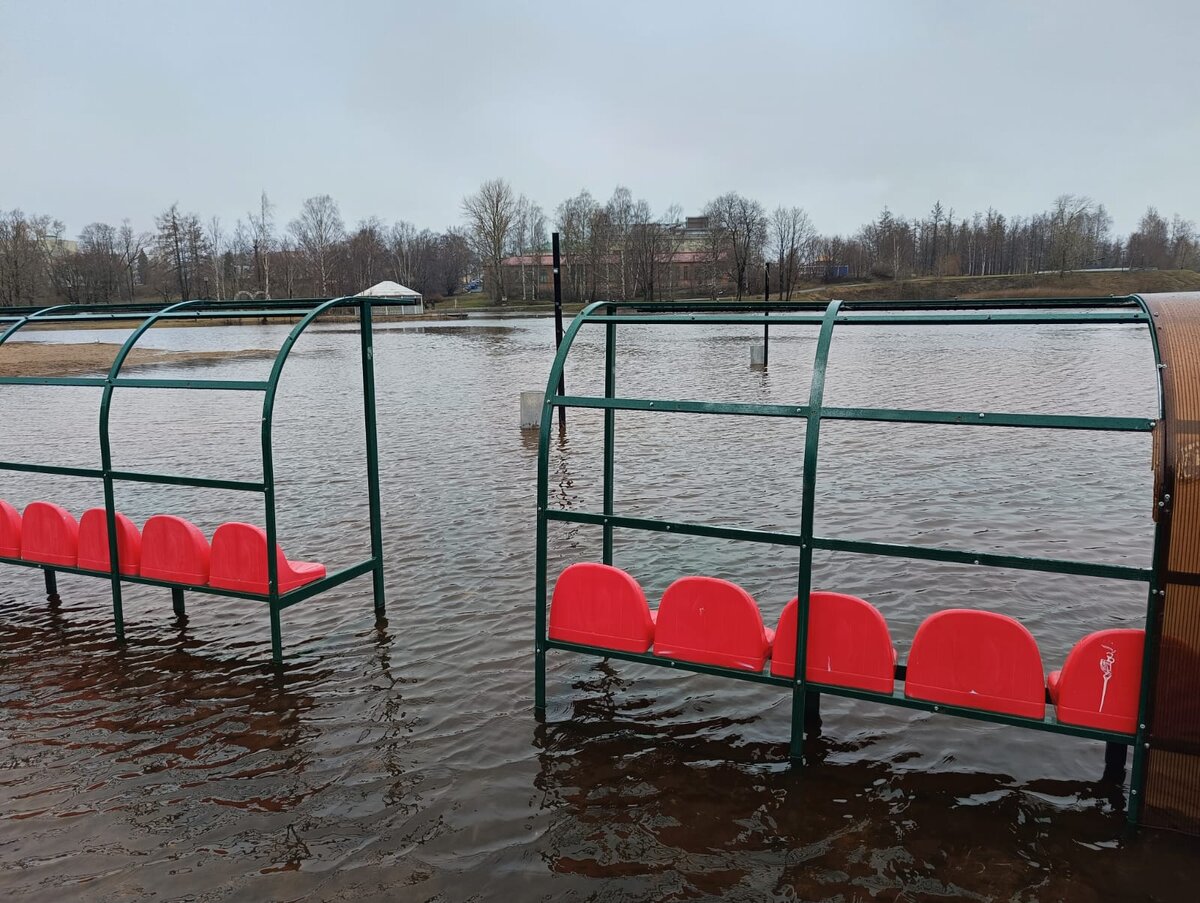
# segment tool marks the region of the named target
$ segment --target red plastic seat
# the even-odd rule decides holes
[[[1062,723],[1133,734],[1136,730],[1142,671],[1144,631],[1139,629],[1110,629],[1092,633],[1079,641],[1070,652],[1061,671],[1054,671],[1049,675],[1047,686],[1051,699],[1055,703],[1057,720]]]
[[[92,508],[84,512],[80,519],[79,526],[78,567],[107,573],[111,571],[106,513],[105,508]],[[141,536],[135,524],[126,516],[118,512],[115,516],[120,570],[122,574],[135,575],[139,573],[141,550]]]
[[[653,648],[654,655],[754,672],[762,671],[775,633],[765,628],[757,605],[748,592],[733,583],[712,577],[690,576],[678,579],[667,588],[658,609]]]
[[[265,595],[268,591],[267,541],[265,530],[254,525],[238,522],[221,524],[214,533],[211,548],[209,586]],[[326,567],[320,563],[288,561],[277,543],[275,549],[277,568],[278,589],[281,594],[326,576]]]
[[[925,620],[917,630],[908,660],[904,694],[911,698],[1040,719],[1045,717],[1044,672],[1036,641],[1026,628],[1016,620],[996,613],[952,608],[935,614]]]
[[[600,563],[582,562],[567,567],[558,578],[552,595],[549,623],[549,635],[551,639],[616,650],[643,653],[649,650],[654,638],[655,623],[644,593],[637,580],[621,569]]]
[[[0,557],[19,559],[21,555],[21,514],[11,505],[0,499]]]
[[[35,501],[26,506],[21,524],[21,558],[31,561],[75,567],[77,563],[78,541],[78,525],[73,516],[61,506],[41,501]]]
[[[810,594],[805,676],[805,680],[890,694],[894,691],[896,654],[886,622],[877,609],[865,600],[846,594],[818,591]],[[779,621],[772,652],[771,673],[776,676],[790,678],[794,676],[798,601],[795,597],[786,605]]]
[[[140,574],[147,578],[191,585],[203,585],[208,582],[210,558],[209,543],[201,530],[185,519],[170,515],[154,515],[146,523],[142,532]]]

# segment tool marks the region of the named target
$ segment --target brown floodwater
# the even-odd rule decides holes
[[[544,386],[554,329],[548,320],[470,321],[448,326],[380,327],[376,338],[388,621],[376,626],[366,577],[284,612],[285,669],[272,669],[266,609],[243,600],[190,596],[187,621],[175,620],[165,590],[126,588],[127,645],[115,645],[105,583],[61,575],[59,602],[48,604],[38,571],[0,566],[0,892],[20,901],[114,900],[1089,900],[1194,898],[1200,840],[1124,826],[1127,788],[1102,783],[1103,744],[829,697],[804,771],[787,766],[789,694],[779,689],[552,651],[545,724],[532,717],[533,579],[536,437],[518,430],[518,391]],[[1147,566],[1152,548],[1148,436],[829,422],[823,431],[816,528],[825,535]],[[1154,416],[1157,404],[1148,336],[1132,327],[1044,328],[838,329],[828,380],[827,403]],[[616,510],[630,515],[794,531],[800,518],[803,424],[786,420],[619,413]],[[281,542],[291,556],[337,566],[365,557],[368,540],[356,336],[333,326],[304,337],[286,370],[276,415]],[[1141,624],[1142,584],[824,553],[815,560],[815,586],[866,596],[884,612],[903,659],[919,621],[940,607],[983,607],[1019,617],[1037,637],[1047,670],[1058,668],[1073,642],[1095,628]],[[768,374],[748,368],[754,328],[700,326],[680,330],[621,328],[620,394],[804,404],[816,332],[776,329]],[[119,390],[112,425],[117,466],[236,478],[259,477],[256,398],[229,393]],[[795,589],[795,550],[688,537],[617,532],[616,559],[656,598],[676,576],[698,572],[734,580],[752,591],[771,624]],[[0,395],[0,459],[96,466],[96,390],[4,387]],[[584,511],[601,508],[601,412],[575,410],[551,449],[551,503]],[[121,484],[117,505],[140,523],[156,512],[182,513],[210,533],[222,520],[262,520],[251,498],[223,491]],[[283,327],[152,330],[148,348],[218,351],[278,345]],[[78,512],[101,501],[99,486],[84,480],[0,472],[0,496],[17,505],[45,497]],[[551,525],[551,571],[600,556],[598,528]],[[566,378],[571,392],[602,391],[603,331],[582,334]],[[156,367],[158,374],[261,378],[264,360]],[[61,331],[36,341],[91,342],[92,334]]]

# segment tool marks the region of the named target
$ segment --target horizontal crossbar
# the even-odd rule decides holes
[[[304,585],[278,597],[278,608],[288,607],[368,572],[376,565],[373,558]],[[121,574],[120,582],[162,587],[269,603],[270,597],[266,595],[209,586],[166,581],[135,575]],[[0,564],[8,564],[50,571],[112,580],[109,571],[95,571],[55,564],[0,557]]]
[[[960,425],[1130,432],[1148,432],[1154,428],[1155,421],[1147,418],[1113,417],[1105,416],[947,411],[929,410],[839,407],[823,407],[821,414],[822,419]],[[594,396],[555,396],[548,401],[552,406],[657,412],[804,418],[810,413],[807,405],[788,405],[631,398],[609,398]]]
[[[766,672],[750,672],[662,657],[649,653],[634,653],[546,639],[543,643],[547,649],[557,649],[589,655],[730,678],[744,681],[790,688],[799,686],[807,690],[912,709],[944,714],[1126,745],[1132,745],[1135,739],[1132,735],[1059,723],[1049,709],[1043,720],[908,698],[899,686],[892,695],[850,688],[778,677]]]
[[[181,475],[157,474],[115,470],[108,473],[114,480],[169,485],[179,485],[240,491],[264,492],[266,488],[264,482],[219,479]],[[105,470],[94,468],[67,467],[0,461],[0,470],[100,479],[105,476]]]
[[[984,566],[1145,582],[1152,578],[1152,570],[1125,566],[934,548],[930,547],[813,537],[812,547],[830,551]],[[780,545],[803,548],[804,540],[800,534],[754,530],[551,509],[544,512],[547,520],[631,529]]]
[[[117,387],[140,388],[229,390],[236,391],[266,391],[271,385],[266,381],[174,379],[149,379],[121,377],[111,380],[105,377],[0,377],[0,385],[72,386],[77,387],[103,387],[110,384]]]
[[[1070,313],[1053,312],[952,314],[876,314],[845,312],[838,315],[836,324],[865,326],[994,324],[998,325],[1127,324],[1143,324],[1149,321],[1142,311],[1129,310],[1116,312],[1107,311]],[[587,323],[603,323],[657,325],[798,325],[819,326],[823,321],[823,316],[816,314],[713,314],[682,312],[673,314],[590,314],[583,317]]]

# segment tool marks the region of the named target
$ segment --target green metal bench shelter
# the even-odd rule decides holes
[[[0,470],[97,479],[103,483],[110,567],[105,573],[8,557],[0,558],[0,563],[42,568],[48,593],[57,593],[56,571],[110,579],[115,632],[119,642],[125,639],[121,584],[128,582],[171,588],[176,615],[184,615],[184,591],[231,596],[265,603],[270,617],[273,661],[282,662],[281,611],[367,573],[372,574],[376,617],[384,615],[385,606],[372,327],[372,298],[346,297],[330,299],[226,301],[192,300],[171,304],[61,305],[37,309],[0,308],[0,346],[23,329],[45,325],[83,328],[117,322],[137,325],[119,349],[105,377],[40,376],[0,376],[0,386],[91,387],[102,389],[98,412],[99,466],[94,468],[0,461]],[[367,489],[370,521],[370,555],[362,560],[292,590],[281,593],[279,567],[274,551],[277,543],[275,479],[272,426],[278,387],[285,365],[297,340],[318,317],[336,312],[356,318],[359,327],[365,436]],[[240,491],[262,496],[266,543],[267,593],[259,594],[211,586],[160,580],[122,572],[119,559],[118,524],[113,492],[116,483],[149,483]],[[193,475],[125,471],[114,464],[109,429],[110,412],[114,393],[121,388],[246,392],[262,394],[261,443],[261,479],[245,481]],[[202,320],[296,321],[276,353],[268,378],[258,381],[210,379],[162,379],[125,376],[122,371],[130,354],[150,328]]]
[[[585,308],[567,329],[547,381],[541,417],[536,510],[535,664],[535,712],[546,714],[546,655],[554,649],[773,685],[791,691],[790,758],[803,765],[806,714],[824,693],[1104,741],[1125,760],[1125,747],[1133,748],[1128,820],[1200,831],[1200,711],[1192,701],[1200,696],[1200,495],[1195,482],[1200,475],[1200,393],[1200,294],[962,301],[702,302],[596,302]],[[1058,719],[1050,710],[1051,690],[1044,686],[1046,717],[1038,718],[913,697],[900,688],[907,676],[905,664],[895,665],[896,691],[887,693],[806,679],[813,550],[817,550],[1133,581],[1146,586],[1145,631],[1135,725],[1128,731],[1083,726]],[[1156,479],[1153,559],[1144,567],[875,542],[816,534],[814,514],[822,424],[828,420],[955,425],[960,427],[1153,433]],[[769,670],[735,669],[643,651],[614,649],[551,637],[547,533],[551,522],[601,526],[600,564],[612,566],[614,529],[652,531],[791,547],[798,554],[794,668],[786,678]],[[967,411],[836,407],[825,404],[826,368],[836,334],[860,326],[968,326],[989,329],[1038,324],[1061,326],[1125,325],[1145,328],[1159,372],[1159,417],[1145,418],[980,410]],[[795,531],[776,532],[624,516],[614,508],[614,448],[618,411],[654,411],[709,415],[791,418],[804,422],[802,509]],[[695,325],[816,326],[819,329],[807,403],[790,405],[622,397],[617,394],[617,329],[651,325],[683,329]],[[552,412],[555,405],[603,410],[602,509],[596,512],[551,508],[548,487]],[[603,327],[605,335],[603,396],[560,395],[560,380],[580,330]],[[1171,661],[1170,673],[1159,665]]]

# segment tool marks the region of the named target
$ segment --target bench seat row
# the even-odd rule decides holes
[[[887,624],[878,610],[862,598],[834,592],[813,592],[810,597],[805,669],[807,681],[892,695],[898,678],[908,698],[1043,720],[1048,698],[1055,706],[1059,723],[1134,734],[1139,703],[1144,631],[1132,629],[1105,629],[1082,638],[1070,652],[1062,669],[1046,675],[1035,639],[1019,621],[997,613],[966,609],[943,610],[928,617],[917,629],[906,665],[900,668]],[[552,640],[762,673],[769,659],[771,675],[792,679],[796,665],[797,598],[788,602],[774,631],[764,626],[758,606],[749,593],[732,582],[701,576],[684,576],[667,587],[657,611],[651,610],[638,581],[621,569],[597,563],[577,563],[564,570],[555,585],[550,608],[549,635]]]
[[[234,521],[218,526],[210,543],[201,530],[186,519],[171,515],[155,515],[148,519],[141,532],[125,514],[115,514],[120,572],[127,575],[193,586],[205,586],[264,595],[268,594],[267,540],[263,528]],[[111,570],[106,510],[95,507],[84,512],[79,522],[62,506],[42,501],[31,502],[22,512],[0,499],[0,557],[110,574]],[[324,577],[327,569],[320,563],[289,561],[278,544],[275,549],[280,594]]]

